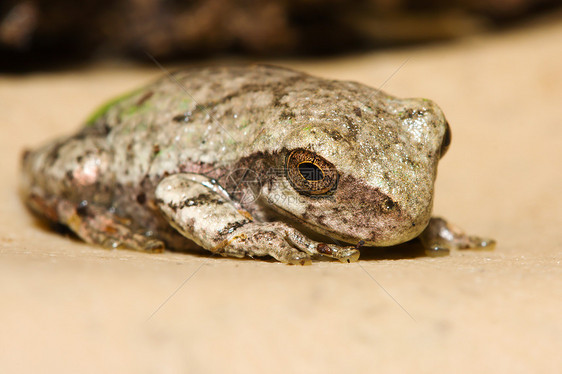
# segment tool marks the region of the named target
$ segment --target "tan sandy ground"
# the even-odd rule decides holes
[[[379,87],[406,59],[410,60],[383,88],[399,96],[426,96],[440,103],[453,128],[453,145],[440,166],[435,211],[475,233],[496,237],[499,244],[495,252],[455,252],[447,258],[368,256],[356,264],[321,262],[305,268],[264,261],[245,261],[175,253],[152,255],[128,251],[99,249],[49,231],[38,225],[23,207],[17,195],[18,156],[22,148],[74,130],[96,104],[161,74],[157,68],[99,67],[68,72],[0,77],[1,174],[0,199],[0,373],[56,372],[61,373],[285,373],[434,372],[553,373],[562,371],[562,160],[562,23],[554,21],[492,36],[478,37],[452,44],[309,62],[284,61],[287,65],[328,77],[351,79]]]

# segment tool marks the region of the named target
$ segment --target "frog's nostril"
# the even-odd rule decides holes
[[[384,201],[383,205],[383,209],[384,207],[385,212],[389,212],[390,211],[394,208],[396,204],[389,198],[388,198]]]

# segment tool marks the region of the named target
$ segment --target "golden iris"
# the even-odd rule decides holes
[[[336,168],[332,164],[322,157],[310,151],[303,149],[297,149],[290,152],[286,161],[286,175],[289,181],[295,190],[301,194],[308,196],[328,195],[333,193],[337,187],[338,175]]]

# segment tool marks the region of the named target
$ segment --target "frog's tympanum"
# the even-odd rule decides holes
[[[446,254],[451,247],[462,248],[492,247],[493,242],[469,236],[441,219],[431,218],[437,164],[448,148],[451,137],[448,122],[436,104],[426,99],[400,99],[358,83],[321,79],[288,69],[259,65],[242,67],[213,67],[181,71],[111,102],[97,111],[77,134],[59,139],[23,156],[22,190],[26,203],[33,211],[50,220],[65,225],[84,241],[108,247],[156,251],[166,248],[184,250],[197,246],[225,256],[248,257],[269,255],[282,262],[300,264],[324,256],[346,262],[357,261],[361,246],[392,246],[418,237],[429,254]]]

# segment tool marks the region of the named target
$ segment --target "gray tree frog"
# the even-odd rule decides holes
[[[52,221],[66,225],[84,241],[112,248],[120,247],[158,252],[166,248],[184,250],[199,246],[214,253],[237,257],[271,256],[285,263],[304,264],[323,256],[346,262],[357,261],[361,246],[392,246],[419,237],[428,254],[445,255],[450,248],[491,248],[494,242],[469,236],[441,219],[430,218],[438,160],[445,154],[451,138],[448,123],[437,105],[427,99],[399,99],[359,83],[322,79],[284,68],[256,65],[198,68],[176,72],[110,103],[97,111],[77,134],[54,141],[34,151],[25,151],[22,161],[22,194],[31,210]]]

